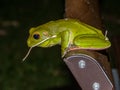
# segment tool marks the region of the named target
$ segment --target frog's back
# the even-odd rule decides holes
[[[54,22],[59,25],[58,26],[62,31],[62,29],[65,30],[66,29],[71,31],[74,32],[78,33],[79,31],[79,34],[99,34],[103,33],[99,30],[91,26],[79,21],[80,20],[72,19],[61,19]]]
[[[103,33],[99,30],[91,26],[86,24],[74,19],[58,19],[60,20],[52,21],[51,21],[43,25],[43,27],[45,27],[50,28],[48,29],[49,31],[50,32],[53,34],[56,34],[62,32],[66,30],[71,30],[69,31],[74,32],[75,35],[75,33],[78,34],[82,34],[80,35],[87,34],[101,34]]]

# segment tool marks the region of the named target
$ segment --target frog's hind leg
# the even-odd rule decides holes
[[[107,48],[110,47],[111,44],[110,44],[109,40],[104,39],[106,38],[101,38],[95,35],[86,35],[82,36],[79,36],[75,37],[74,41],[74,45],[79,49],[84,49],[97,50],[102,50]]]

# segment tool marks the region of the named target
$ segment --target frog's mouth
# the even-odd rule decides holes
[[[38,46],[42,46],[40,45],[42,44],[49,39],[51,38],[47,38],[43,40],[32,46],[31,48]]]
[[[55,35],[52,36],[47,38],[39,42],[31,47],[32,48],[37,46],[41,46],[41,44],[42,44],[48,40],[52,38],[55,38],[57,36]],[[45,46],[48,45],[48,41],[45,45]]]
[[[40,46],[40,44],[44,43],[46,41],[51,38],[55,38],[57,36],[55,35],[51,36],[53,37],[49,37],[43,40],[32,46],[30,48],[27,53],[23,59],[23,61],[27,58],[31,51],[33,47]]]
[[[47,38],[43,40],[32,46],[30,48],[27,53],[23,59],[23,61],[27,58],[31,51],[33,47],[40,46],[40,44],[41,44],[49,39],[50,38]]]

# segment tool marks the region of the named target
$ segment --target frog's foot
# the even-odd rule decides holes
[[[83,48],[81,48],[76,46],[72,46],[70,47],[65,49],[65,50],[62,54],[62,58],[69,52],[75,50],[79,50]]]
[[[67,54],[66,50],[63,54],[62,52],[62,58]]]
[[[82,48],[76,46],[72,46],[68,48],[67,51],[67,52],[75,50],[78,50]]]
[[[69,46],[63,50],[62,51],[62,57],[63,57],[70,51],[81,49],[80,47],[70,44],[69,45]]]
[[[63,50],[62,51],[62,57],[63,57],[70,51],[70,47],[66,48]]]

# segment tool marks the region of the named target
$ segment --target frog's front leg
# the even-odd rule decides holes
[[[61,53],[63,58],[64,56],[68,51],[68,47],[69,48],[71,44],[70,39],[71,39],[71,35],[70,31],[66,31],[68,30],[64,31],[61,33]]]

